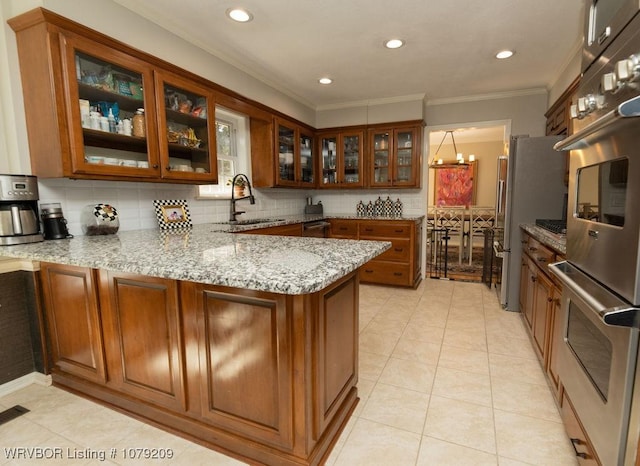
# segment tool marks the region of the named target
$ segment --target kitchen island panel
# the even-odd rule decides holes
[[[224,291],[205,286],[197,286],[191,291],[197,294],[195,309],[198,329],[200,405],[202,419],[216,426],[229,427],[251,437],[287,448],[292,447],[292,414],[291,337],[292,328],[290,299],[282,295],[238,290]]]

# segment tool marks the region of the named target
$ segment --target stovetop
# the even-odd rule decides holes
[[[555,219],[536,219],[535,224],[541,227],[556,234],[566,234],[567,225],[565,220]]]

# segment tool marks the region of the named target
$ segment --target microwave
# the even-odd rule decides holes
[[[602,53],[613,40],[640,10],[640,0],[587,0],[585,7],[584,44],[582,62],[582,72],[584,72]]]

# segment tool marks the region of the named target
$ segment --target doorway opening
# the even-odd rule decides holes
[[[497,158],[508,153],[508,144],[511,126],[510,120],[500,120],[427,127],[427,149],[428,171],[426,195],[427,199],[427,246],[426,268],[431,278],[443,278],[481,282],[484,274],[491,274],[492,241],[487,238],[492,234],[495,214],[497,173]]]

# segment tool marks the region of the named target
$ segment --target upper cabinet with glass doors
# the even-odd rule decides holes
[[[320,187],[344,188],[359,187],[364,186],[363,167],[364,137],[364,130],[350,130],[319,135],[321,174]]]
[[[204,181],[209,180],[217,173],[216,137],[215,124],[215,99],[211,90],[169,72],[157,71],[155,75],[159,111],[158,116],[158,125],[160,136],[160,152],[163,170],[162,177],[179,180],[192,180],[200,178]]]
[[[305,187],[315,187],[315,151],[313,133],[292,122],[276,117],[274,128],[275,134],[277,165],[276,186]]]
[[[208,115],[214,121],[215,100],[212,91],[206,87],[207,81],[163,62],[157,59],[43,9],[36,9],[8,21],[16,33],[28,131],[32,174],[43,178],[58,177],[142,181],[165,181],[189,183],[216,183],[215,125],[209,123]],[[177,97],[178,107],[174,109]]]
[[[372,187],[419,187],[421,179],[420,175],[421,157],[421,140],[422,124],[412,124],[405,126],[399,126],[369,129],[369,149],[370,165],[368,185]]]

